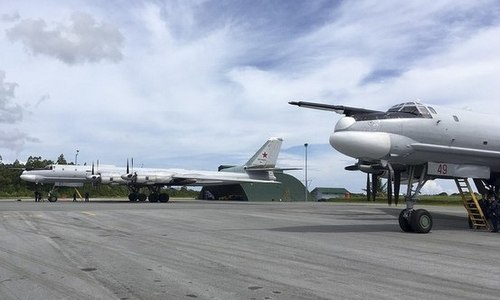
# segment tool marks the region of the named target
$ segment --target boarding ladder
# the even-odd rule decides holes
[[[469,219],[473,229],[489,229],[489,225],[487,221],[476,197],[471,187],[467,178],[455,178],[455,182],[463,201],[464,206],[468,213]]]

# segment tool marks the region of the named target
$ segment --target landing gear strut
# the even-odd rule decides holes
[[[431,214],[427,210],[423,209],[414,210],[413,207],[417,200],[416,196],[419,194],[421,189],[428,180],[426,177],[427,166],[423,165],[421,174],[418,179],[418,183],[414,191],[412,189],[413,185],[413,181],[415,178],[415,172],[416,166],[409,166],[408,173],[408,184],[407,193],[405,197],[406,205],[406,209],[402,210],[399,216],[399,223],[400,227],[404,232],[427,233],[432,229],[433,221]]]
[[[57,186],[54,184],[53,188],[49,191],[48,196],[48,198],[47,198],[49,202],[56,202],[58,200],[57,193]]]
[[[149,201],[152,202],[158,202],[165,203],[169,201],[169,195],[166,193],[162,193],[160,192],[161,188],[160,186],[149,186],[150,194],[148,197]]]
[[[147,186],[150,191],[150,193],[148,197],[145,193],[140,193],[140,188],[133,186],[129,186],[130,192],[129,196],[128,197],[131,202],[139,201],[141,202],[146,201],[146,199],[153,203],[158,202],[165,203],[169,201],[169,195],[166,193],[161,193],[160,191],[161,187],[159,186]]]

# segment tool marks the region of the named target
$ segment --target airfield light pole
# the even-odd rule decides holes
[[[308,199],[308,186],[307,169],[308,169],[307,162],[307,155],[308,143],[306,143],[304,144],[305,150],[305,200],[307,203]]]
[[[77,165],[77,159],[79,152],[79,150],[76,150],[75,159],[75,165]]]

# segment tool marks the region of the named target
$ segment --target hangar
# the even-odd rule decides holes
[[[305,186],[299,180],[292,176],[275,170],[274,174],[280,184],[272,183],[252,183],[234,184],[211,186],[204,186],[200,192],[199,199],[210,200],[225,200],[248,201],[304,201],[305,197]]]

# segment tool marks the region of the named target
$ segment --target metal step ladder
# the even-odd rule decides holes
[[[467,178],[454,178],[455,182],[463,201],[464,206],[468,213],[470,224],[473,229],[484,229],[489,230],[489,225],[482,210],[476,197],[471,187]]]

